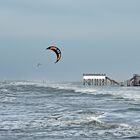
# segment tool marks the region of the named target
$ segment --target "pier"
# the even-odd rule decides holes
[[[92,74],[83,74],[83,85],[86,85],[91,86],[89,85],[93,86],[91,85],[98,86],[110,86],[110,85],[114,86],[118,85],[116,86],[140,86],[140,75],[138,74],[133,74],[133,77],[129,79],[122,82],[117,82],[119,81],[114,80],[106,75],[107,74],[99,74],[93,73],[95,74],[90,73]]]
[[[83,85],[93,85],[98,86],[113,85],[118,85],[120,84],[116,81],[112,79],[107,76],[105,75],[107,74],[83,74]]]

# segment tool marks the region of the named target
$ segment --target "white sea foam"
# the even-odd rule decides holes
[[[4,98],[0,98],[0,102],[5,102],[9,103],[10,102],[11,103],[15,101],[17,99],[14,97],[2,97]]]
[[[86,125],[95,124],[99,124],[102,122],[98,119],[101,117],[93,116],[84,116],[86,117],[82,116],[80,119],[80,117],[78,118],[73,119],[75,118],[66,118],[64,117],[58,120],[53,121],[53,124],[55,121],[55,124],[63,126],[61,125]]]
[[[121,124],[117,127],[119,128],[116,128],[116,129],[112,131],[113,135],[126,138],[135,137],[139,137],[140,132],[139,127],[131,126],[127,124]]]
[[[30,81],[17,81],[15,82],[10,82],[10,85],[18,86],[21,85],[38,85],[39,83],[40,82]]]
[[[113,95],[126,99],[130,100],[139,101],[140,101],[140,90],[136,90],[138,89],[134,87],[129,89],[129,87],[125,87],[127,88],[122,88],[121,90],[121,88],[118,90],[113,92]]]
[[[130,92],[132,93],[128,92],[130,93],[124,93],[123,96],[124,98],[137,101],[140,101],[140,92]]]
[[[50,85],[48,82],[48,86],[59,89],[70,90],[74,90],[74,92],[75,92],[79,93],[77,92],[84,93],[90,93],[91,94],[96,92],[96,89],[95,88],[85,87],[82,86],[82,82],[81,85],[77,85],[72,83],[56,83],[58,84],[54,83],[50,83]]]
[[[106,116],[105,115],[104,113],[99,115],[94,114],[83,116],[83,119],[85,123],[89,123],[93,122],[98,123],[102,123],[102,121],[100,119]]]
[[[2,89],[0,89],[1,92],[7,93],[8,91],[8,89],[4,88]]]

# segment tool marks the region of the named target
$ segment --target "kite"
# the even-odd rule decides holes
[[[55,52],[57,57],[57,59],[55,63],[57,63],[61,58],[61,52],[59,48],[55,46],[48,46],[50,47],[46,48],[46,50],[51,50]]]

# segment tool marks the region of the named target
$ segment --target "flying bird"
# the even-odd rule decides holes
[[[42,64],[40,63],[38,63],[37,65],[38,69]]]

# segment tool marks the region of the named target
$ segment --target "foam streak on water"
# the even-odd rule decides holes
[[[12,140],[10,139],[19,140],[30,140],[37,139],[35,140],[62,139],[103,139],[107,140],[130,139],[140,139],[140,87],[83,87],[82,83],[74,82],[52,83],[48,82],[34,81],[6,81],[4,82],[0,82],[0,140]]]

